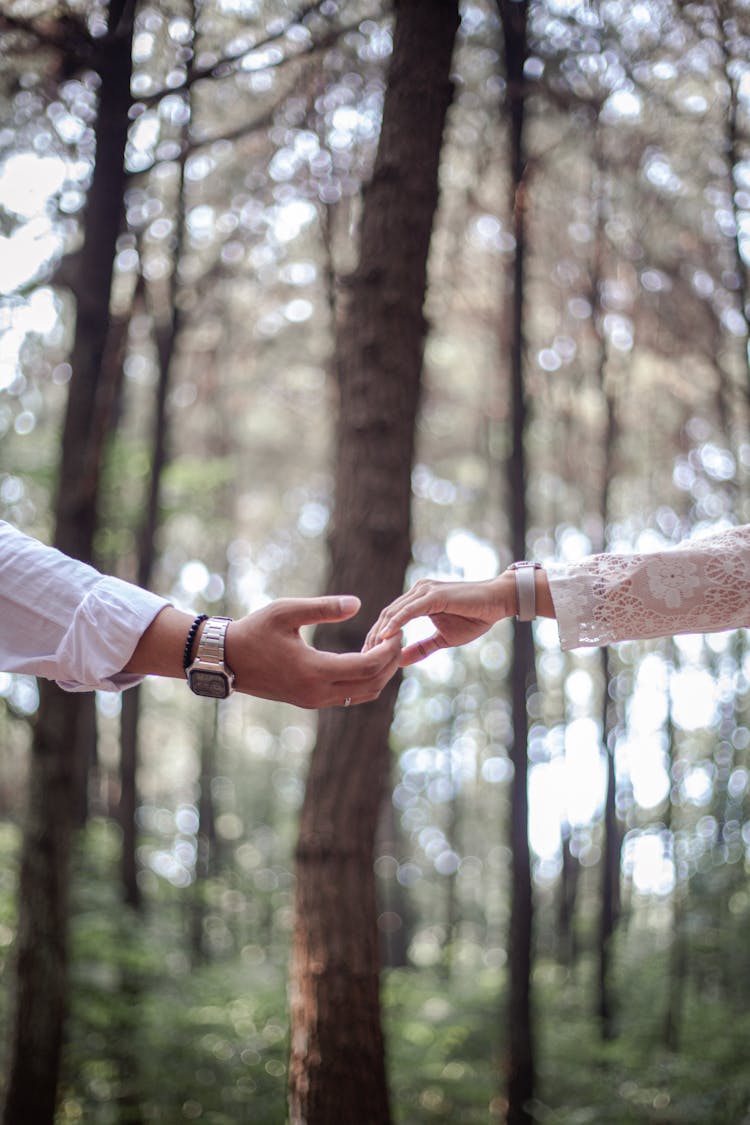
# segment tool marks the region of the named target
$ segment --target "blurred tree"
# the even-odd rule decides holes
[[[747,198],[745,169],[750,147],[750,139],[741,122],[740,88],[743,81],[747,81],[748,48],[750,44],[750,23],[746,5],[728,0],[711,0],[704,13],[699,5],[697,11],[689,5],[682,6],[686,19],[696,25],[699,38],[706,34],[704,19],[713,23],[712,34],[719,47],[719,76],[724,88],[721,95],[727,107],[723,114],[724,132],[723,143],[720,147],[721,158],[726,170],[726,199],[733,221],[725,226],[725,232],[731,242],[732,271],[731,287],[736,294],[737,330],[733,333],[737,338],[741,376],[746,399],[750,402],[750,279],[746,243],[745,217]]]
[[[30,767],[30,789],[20,873],[15,1005],[9,1073],[3,1113],[6,1125],[23,1121],[53,1122],[68,983],[68,895],[73,819],[85,782],[87,766],[81,732],[91,728],[93,696],[63,693],[56,685],[46,680],[40,686],[40,706],[35,726]],[[96,161],[87,203],[82,246],[77,260],[74,288],[77,310],[71,365],[73,371],[65,419],[55,512],[55,546],[75,558],[92,561],[101,463],[114,392],[104,376],[116,374],[117,365],[104,362],[108,331],[111,283],[116,242],[120,229],[125,180],[124,155],[128,129],[134,0],[111,7],[105,35],[95,40],[79,25],[64,65],[92,67],[100,78],[96,136]],[[66,51],[65,28],[60,28],[61,46]],[[81,41],[89,48],[81,57]]]
[[[180,135],[176,200],[173,209],[174,234],[171,265],[166,284],[143,282],[142,286],[151,320],[158,370],[151,434],[150,467],[147,490],[137,537],[136,584],[147,589],[151,588],[157,555],[156,535],[160,524],[160,501],[163,475],[170,449],[168,398],[173,376],[173,359],[183,314],[179,290],[179,279],[185,235],[185,168],[190,126],[192,78],[195,44],[191,41],[187,49],[185,84],[182,91],[182,112],[171,111],[179,123]],[[139,727],[141,711],[141,686],[137,685],[123,697],[121,717],[120,758],[120,794],[118,817],[123,833],[122,862],[122,882],[125,901],[136,908],[141,904],[137,876],[136,849],[137,774]],[[194,39],[195,35],[195,5],[191,3],[185,13]]]
[[[336,334],[335,368],[340,392],[336,455],[336,486],[328,589],[360,591],[364,600],[360,622],[319,629],[318,641],[334,650],[358,649],[381,607],[401,592],[409,553],[410,489],[414,436],[426,325],[423,313],[428,248],[438,197],[438,173],[445,116],[451,99],[450,66],[459,15],[456,0],[401,0],[397,7],[394,43],[375,169],[364,196],[358,269],[347,279]],[[297,911],[292,979],[291,1121],[325,1123],[356,1121],[373,1125],[390,1121],[379,1005],[379,971],[373,852],[378,813],[388,777],[388,733],[395,697],[394,681],[375,702],[351,712],[340,707],[323,713],[310,767],[297,847]]]
[[[592,327],[598,342],[595,377],[602,400],[603,432],[600,446],[602,454],[599,506],[601,538],[594,548],[601,551],[607,548],[607,532],[611,519],[611,493],[616,476],[618,432],[616,371],[609,369],[610,344],[604,326],[603,296],[607,282],[607,243],[605,229],[609,203],[609,173],[601,145],[601,132],[598,122],[593,131],[592,209],[594,232],[594,257],[591,274]],[[606,766],[603,830],[602,873],[598,949],[598,1012],[602,1034],[605,1039],[613,1038],[615,1025],[611,970],[613,939],[619,912],[621,837],[616,808],[617,780],[615,767],[616,697],[617,688],[609,649],[605,645],[600,651],[602,704],[601,719],[602,752]]]
[[[510,675],[513,731],[511,753],[513,772],[511,784],[510,843],[512,854],[512,879],[508,965],[507,1056],[508,1123],[518,1125],[531,1121],[529,1106],[535,1090],[535,1066],[531,1000],[533,904],[529,832],[528,789],[528,732],[527,697],[536,675],[531,625],[515,622]],[[515,243],[511,266],[512,280],[507,321],[510,373],[509,447],[507,474],[510,546],[515,560],[526,558],[528,526],[527,499],[528,467],[526,445],[529,417],[524,368],[525,350],[527,229],[530,188],[526,146],[526,84],[524,70],[528,54],[528,3],[524,0],[498,0],[503,31],[509,146],[511,227]]]
[[[664,1045],[671,1053],[679,1050],[688,969],[685,925],[686,889],[681,883],[676,851],[676,811],[675,804],[670,793],[665,812],[665,829],[669,836],[674,878],[674,885],[671,907],[671,927],[666,999],[663,1030]],[[673,719],[671,683],[676,657],[676,647],[673,642],[669,642],[672,669],[668,677],[668,708],[665,725],[670,778],[675,776],[678,753],[677,743],[678,737]]]

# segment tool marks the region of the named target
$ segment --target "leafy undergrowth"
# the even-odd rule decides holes
[[[203,964],[191,963],[186,941],[188,917],[176,894],[151,903],[142,919],[136,918],[120,904],[112,878],[107,878],[117,843],[110,832],[91,832],[76,881],[72,995],[58,1123],[127,1125],[127,1121],[176,1125],[193,1120],[212,1125],[285,1125],[289,1040],[287,992],[288,944],[248,941],[226,956]],[[721,947],[691,950],[692,977],[680,995],[679,1050],[669,1051],[663,1046],[667,991],[668,955],[658,944],[643,942],[616,963],[617,1035],[604,1042],[594,1015],[595,965],[585,957],[573,971],[540,959],[535,972],[537,1087],[530,1114],[540,1125],[750,1125],[750,1014],[745,1000],[749,967],[739,953],[730,964]],[[447,976],[437,967],[390,970],[383,977],[383,1003],[394,1125],[491,1125],[504,1121],[505,970],[481,967],[481,950]],[[11,878],[0,887],[0,952],[5,953],[14,922]],[[11,871],[18,839],[0,835],[1,870]],[[10,983],[10,961],[3,966],[2,1018]]]
[[[650,960],[628,979],[627,991],[623,990],[619,1035],[605,1043],[591,1014],[591,982],[585,968],[571,976],[552,964],[538,967],[535,982],[537,1017],[537,1099],[528,1107],[534,1120],[547,1125],[747,1125],[750,1121],[750,1014],[729,1010],[727,1004],[685,996],[679,1053],[667,1051],[661,1044],[664,984],[658,963]],[[502,1049],[504,1015],[496,973],[442,980],[423,970],[390,973],[385,989],[391,1083],[395,1117],[399,1125],[426,1125],[430,1123],[488,1123],[504,1121]]]

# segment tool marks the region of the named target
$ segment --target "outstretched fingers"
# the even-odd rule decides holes
[[[346,706],[371,701],[377,698],[399,667],[400,640],[394,639],[380,643],[367,652],[342,654],[313,650],[315,662],[315,677],[318,684],[324,686],[324,697],[317,702],[317,707],[336,706]]]
[[[331,678],[334,683],[358,683],[382,679],[385,683],[397,666],[400,653],[400,639],[392,638],[378,643],[365,652],[333,653],[315,650],[322,671]]]
[[[422,616],[428,616],[441,610],[433,591],[425,591],[414,588],[396,600],[383,610],[368,634],[365,643],[366,650],[382,640],[395,637],[408,622]]]

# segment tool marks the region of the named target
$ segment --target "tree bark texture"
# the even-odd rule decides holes
[[[154,312],[152,318],[159,372],[156,390],[151,438],[151,460],[149,482],[142,520],[137,533],[138,555],[136,583],[143,588],[150,588],[156,557],[156,538],[160,522],[160,503],[162,478],[169,459],[169,430],[168,393],[171,386],[172,362],[181,319],[175,300],[184,233],[184,158],[180,163],[180,176],[176,222],[177,234],[169,296],[170,300],[166,316],[161,318]],[[140,909],[141,899],[138,883],[136,855],[137,837],[135,818],[138,803],[137,782],[139,734],[142,692],[139,685],[123,695],[120,732],[120,796],[118,819],[122,830],[121,875],[124,901],[135,909]]]
[[[575,914],[580,866],[576,857],[572,851],[572,835],[570,825],[566,823],[562,826],[561,839],[562,862],[557,915],[557,939],[558,959],[563,966],[571,967],[575,964],[578,953],[578,945],[575,924]]]
[[[535,679],[533,638],[529,624],[515,622],[511,682],[513,729],[510,839],[512,854],[512,877],[509,955],[507,1086],[509,1125],[523,1125],[531,1120],[529,1104],[535,1093],[535,1071],[531,989],[533,922],[533,904],[528,823],[528,729],[527,694]],[[512,265],[512,289],[510,313],[511,415],[510,451],[507,464],[508,499],[511,544],[515,559],[525,558],[528,519],[526,493],[527,472],[525,438],[529,417],[524,377],[524,338],[527,183],[524,134],[525,112],[524,65],[527,53],[527,0],[498,0],[504,37],[511,172],[511,214],[516,245]]]
[[[604,816],[598,960],[598,1013],[602,1037],[606,1040],[614,1038],[616,1033],[616,1001],[612,980],[612,962],[613,940],[619,916],[620,892],[621,833],[618,822],[616,807],[616,791],[617,785],[614,754],[615,720],[615,703],[612,697],[613,678],[610,667],[609,651],[606,647],[601,650],[604,695],[602,710],[603,749],[607,770]]]
[[[666,988],[666,1005],[663,1028],[663,1045],[666,1050],[675,1053],[679,1052],[684,1014],[685,991],[688,972],[688,943],[685,925],[686,899],[686,887],[680,880],[678,859],[675,846],[676,827],[675,822],[675,806],[671,800],[666,803],[664,819],[665,832],[672,842],[670,847],[674,876],[674,886],[671,897],[671,929]],[[670,671],[668,683],[668,708],[665,726],[669,777],[674,777],[677,757],[676,734],[673,712],[672,677]],[[671,666],[676,668],[677,658],[675,642],[671,640],[666,654]]]
[[[340,391],[329,590],[359,594],[363,604],[357,620],[321,628],[315,641],[332,650],[357,650],[381,608],[401,592],[410,551],[411,473],[426,324],[423,312],[429,244],[438,197],[438,174],[443,128],[451,97],[450,66],[458,18],[457,0],[404,0],[397,4],[394,44],[374,173],[364,198],[359,268],[346,281],[336,334],[335,365]],[[292,1036],[290,1078],[290,1116],[295,1125],[383,1125],[390,1120],[380,1013],[378,937],[373,864],[376,824],[388,774],[388,734],[397,688],[393,680],[376,702],[348,710],[337,708],[322,712],[303,806],[297,854],[297,916],[292,974]]]
[[[40,701],[31,754],[29,802],[21,857],[19,919],[16,954],[16,990],[3,1121],[7,1125],[53,1123],[56,1101],[68,976],[68,912],[70,852],[76,801],[86,770],[81,764],[80,733],[85,724],[87,697],[67,694],[48,681],[40,687]],[[109,324],[109,301],[115,246],[120,227],[124,189],[124,154],[127,135],[130,90],[133,2],[128,2],[120,14],[118,27],[97,45],[101,87],[96,133],[96,163],[88,200],[76,291],[77,319],[71,362],[73,370],[65,418],[55,514],[55,546],[73,556],[88,562],[92,559],[101,455],[113,394],[100,378]]]
[[[611,972],[613,938],[619,915],[620,891],[620,858],[622,838],[616,812],[616,790],[617,782],[614,756],[617,710],[614,697],[614,682],[609,651],[605,646],[600,651],[602,678],[602,751],[607,769],[607,775],[603,827],[603,848],[598,946],[598,1017],[602,1037],[606,1040],[615,1037],[616,1019],[616,1001]],[[606,277],[607,238],[606,233],[608,182],[606,160],[597,123],[593,138],[593,157],[597,174],[593,186],[592,210],[596,216],[596,239],[591,275],[592,318],[597,336],[596,377],[604,407],[605,423],[602,439],[603,460],[599,499],[601,539],[596,548],[604,552],[607,545],[607,529],[610,518],[610,498],[616,471],[617,446],[619,433],[616,390],[610,368],[608,339],[603,327],[602,293]]]
[[[186,154],[184,150],[180,159],[175,222],[176,235],[170,280],[163,303],[148,301],[149,285],[143,278],[144,293],[151,318],[159,372],[156,390],[152,431],[150,478],[142,520],[137,534],[138,556],[136,583],[143,588],[150,588],[156,557],[156,538],[161,519],[160,508],[162,478],[169,459],[170,447],[168,396],[172,380],[172,363],[182,318],[178,301],[178,281],[185,236],[185,174]],[[120,776],[121,792],[118,815],[123,834],[121,870],[124,901],[137,910],[141,904],[136,858],[137,834],[135,819],[138,801],[137,782],[139,733],[142,695],[139,686],[124,694],[122,706],[120,749]],[[188,112],[182,130],[182,146],[186,150],[189,139],[189,125],[192,118],[191,84],[189,80],[183,95]],[[195,28],[195,4],[191,3],[188,8],[191,27]],[[192,52],[187,64],[187,80],[192,75],[194,56]]]

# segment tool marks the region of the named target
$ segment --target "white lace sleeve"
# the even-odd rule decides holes
[[[600,554],[569,564],[551,564],[547,569],[563,650],[588,645],[603,645],[621,640],[651,638],[686,633],[713,632],[750,625],[750,524],[692,541],[673,549],[646,554]]]

